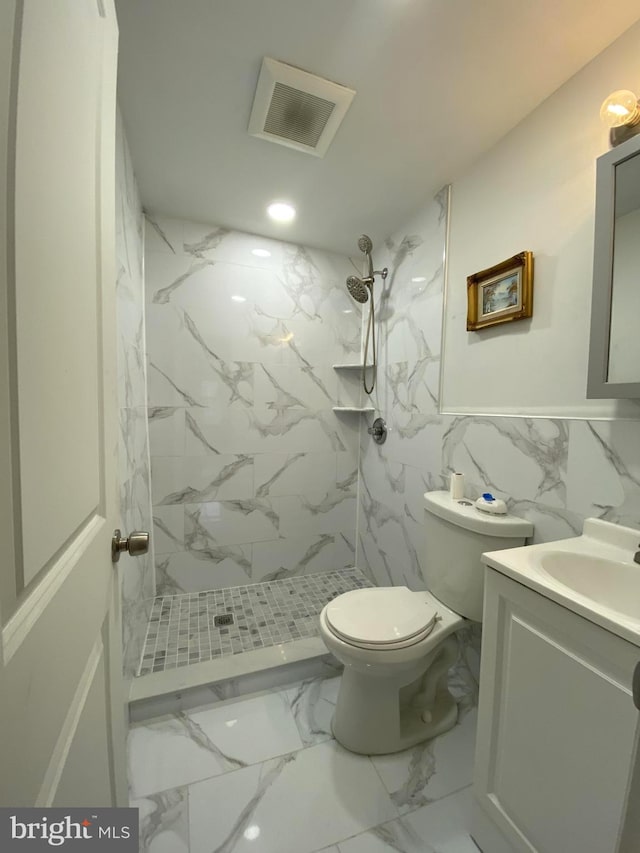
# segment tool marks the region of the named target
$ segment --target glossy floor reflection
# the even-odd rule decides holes
[[[460,660],[451,673],[451,684],[459,704],[459,722],[451,731],[423,745],[393,756],[361,757],[344,750],[331,736],[330,724],[339,686],[339,678],[314,679],[253,697],[232,700],[138,724],[130,730],[129,767],[132,804],[140,808],[141,850],[150,853],[306,853],[383,853],[478,853],[468,834],[477,694],[477,681],[468,666],[469,655],[462,642]]]

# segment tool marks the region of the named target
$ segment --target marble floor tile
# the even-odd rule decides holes
[[[211,853],[215,851],[242,853],[258,850],[262,853],[311,853],[399,816],[397,811],[368,758],[348,753],[332,740],[286,756],[192,785],[189,789],[189,812],[191,853]]]
[[[302,741],[305,747],[332,739],[331,722],[335,709],[341,678],[341,676],[331,678],[316,678],[302,682],[295,687],[287,691],[286,695],[295,718]]]
[[[338,846],[339,853],[478,853],[478,849],[469,835],[472,800],[471,787],[424,807],[404,817],[376,827],[364,833],[342,842]]]
[[[477,712],[474,708],[464,715],[453,729],[434,739],[411,749],[396,754],[372,757],[372,761],[398,809],[403,814],[442,798],[471,784],[472,780]]]
[[[287,698],[280,692],[253,698],[216,705],[208,709],[185,713],[180,712],[145,725],[137,725],[131,729],[129,737],[129,777],[132,797],[139,797],[223,774],[303,748]]]
[[[139,809],[139,853],[189,853],[188,822],[188,801],[186,788],[178,788],[130,802],[130,806]]]

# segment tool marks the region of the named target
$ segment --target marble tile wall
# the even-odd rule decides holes
[[[116,148],[116,298],[118,350],[119,436],[120,526],[123,532],[151,529],[150,470],[146,405],[145,335],[143,257],[143,214],[122,120],[118,112]],[[135,674],[144,641],[154,588],[153,561],[150,554],[129,561],[122,575],[122,607],[124,670],[128,678]]]
[[[357,361],[360,343],[361,309],[348,298],[343,281],[352,269],[348,258],[215,226],[148,216],[145,234],[149,428],[151,445],[153,506],[158,594],[192,592],[338,568],[354,565],[359,424],[357,416],[336,416],[331,407],[350,393],[347,382],[331,364]]]
[[[464,472],[469,496],[474,498],[487,489],[506,500],[511,511],[534,522],[536,543],[580,534],[584,517],[593,516],[640,528],[640,421],[613,420],[603,421],[560,419],[439,415],[438,411],[444,274],[443,264],[449,195],[445,189],[410,222],[387,240],[385,248],[374,253],[375,267],[389,266],[390,274],[378,300],[379,342],[378,384],[371,400],[390,426],[386,444],[377,446],[363,430],[360,457],[360,487],[357,565],[380,584],[405,584],[414,589],[425,588],[420,563],[422,540],[423,492],[446,487],[450,471]],[[496,381],[495,377],[477,376],[478,384]],[[459,370],[473,370],[473,364],[460,364]]]

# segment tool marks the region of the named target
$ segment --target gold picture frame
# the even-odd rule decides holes
[[[533,252],[524,251],[492,267],[467,277],[467,331],[475,331],[491,326],[532,317],[533,311]]]

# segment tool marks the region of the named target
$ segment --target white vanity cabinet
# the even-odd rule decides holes
[[[489,567],[486,572],[480,700],[474,785],[475,809],[472,836],[483,853],[620,853],[628,848],[620,839],[637,743],[639,714],[633,703],[631,687],[634,667],[640,658],[640,648]]]

